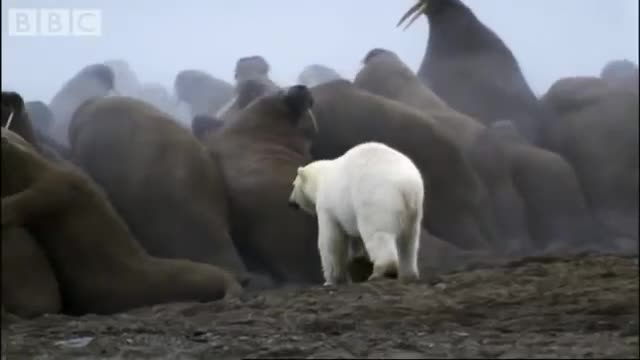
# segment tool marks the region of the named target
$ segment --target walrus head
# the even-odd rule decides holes
[[[114,92],[116,93],[128,95],[135,93],[140,85],[140,81],[130,65],[125,60],[119,59],[111,59],[103,62],[103,64],[108,66],[112,71],[114,75]]]
[[[638,66],[631,61],[626,59],[616,60],[608,62],[603,68],[600,73],[600,77],[606,80],[618,80],[630,77],[637,76],[638,72]]]
[[[405,27],[404,30],[411,26],[413,22],[418,19],[422,15],[431,16],[439,13],[448,8],[459,6],[464,6],[460,0],[418,0],[418,2],[413,6],[403,15],[399,21],[396,26],[399,27],[406,20],[411,16],[412,16]]]
[[[316,118],[312,110],[314,101],[310,91],[305,85],[295,85],[286,90],[284,97],[284,102],[292,113],[297,117],[301,117],[306,112],[309,116],[315,132],[319,130]]]
[[[2,111],[2,128],[10,129],[12,123],[16,117],[21,116],[24,110],[24,102],[22,97],[18,93],[10,91],[4,92],[3,90],[1,99]]]
[[[362,61],[363,65],[367,65],[371,60],[380,56],[396,57],[398,56],[394,53],[386,49],[380,48],[374,48],[367,53]]]
[[[316,86],[332,81],[342,79],[342,76],[335,70],[323,65],[317,64],[313,64],[306,67],[300,74],[297,79],[298,83],[299,83],[308,87],[312,87]]]
[[[209,92],[213,86],[211,85],[214,81],[212,76],[203,71],[192,69],[179,71],[174,80],[174,91],[179,99],[191,104],[199,98],[203,92]]]
[[[253,134],[272,134],[274,138],[280,139],[295,147],[302,144],[304,148],[310,145],[310,140],[318,131],[318,125],[312,110],[314,100],[309,89],[303,85],[296,85],[260,96],[243,109],[239,111],[232,121],[226,122],[221,131],[225,132],[245,132]]]
[[[98,81],[107,91],[111,91],[115,90],[115,76],[114,72],[108,65],[102,64],[94,64],[88,66],[81,71],[78,75],[78,77],[85,76],[89,75]]]
[[[246,79],[266,77],[269,73],[270,67],[266,60],[262,56],[256,55],[241,58],[237,60],[236,64],[234,78],[235,76],[236,81],[241,81]]]

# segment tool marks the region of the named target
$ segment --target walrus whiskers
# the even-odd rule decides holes
[[[14,112],[11,112],[8,117],[7,122],[4,127],[5,129],[9,129],[10,126],[12,122],[12,120],[14,116]]]

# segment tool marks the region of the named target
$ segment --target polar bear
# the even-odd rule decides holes
[[[376,142],[366,142],[352,148],[339,157],[331,160],[318,160],[298,169],[289,200],[290,205],[316,216],[318,223],[318,244],[325,281],[324,286],[347,281],[347,267],[349,259],[349,237],[360,237],[373,265],[373,271],[368,280],[374,280],[394,272],[402,282],[419,280],[417,257],[423,212],[424,190],[423,178],[414,163],[404,154],[384,144]]]

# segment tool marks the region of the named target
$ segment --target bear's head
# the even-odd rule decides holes
[[[297,170],[297,174],[293,182],[293,188],[289,198],[289,205],[295,209],[300,209],[310,214],[315,214],[315,203],[310,195],[312,184],[315,181],[307,175],[304,167],[299,167]]]
[[[327,172],[327,168],[331,165],[331,160],[319,160],[310,163],[303,167],[298,167],[296,177],[293,182],[293,188],[289,198],[289,205],[294,208],[302,210],[312,215],[316,213],[315,209],[318,187],[318,182],[321,176]]]

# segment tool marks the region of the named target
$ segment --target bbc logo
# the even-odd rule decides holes
[[[100,10],[92,9],[41,9],[19,8],[10,8],[8,11],[9,36],[101,36],[102,32],[102,18]]]

